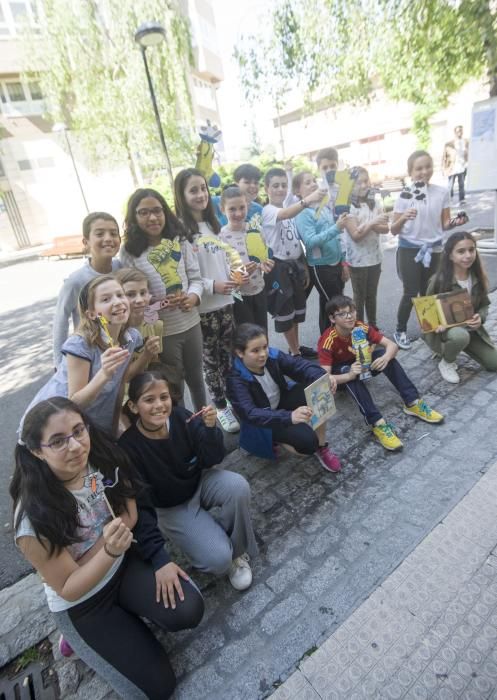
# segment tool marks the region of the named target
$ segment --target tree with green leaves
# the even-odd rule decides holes
[[[271,91],[270,86],[293,85],[301,88],[311,109],[370,100],[375,87],[382,87],[391,99],[411,101],[415,105],[414,128],[422,146],[429,142],[429,118],[446,105],[450,97],[470,79],[487,77],[490,96],[497,95],[497,5],[489,0],[346,0],[280,0],[275,9],[266,40],[261,41],[254,37],[245,37],[237,53],[243,86],[249,100]]]
[[[172,162],[180,162],[192,154],[193,118],[188,79],[192,56],[188,20],[180,13],[177,0],[135,0],[131,2],[88,0],[43,0],[40,16],[41,33],[26,35],[25,46],[30,66],[35,65],[48,108],[48,116],[54,121],[62,121],[75,132],[90,165],[95,168],[127,162],[136,185],[140,179],[140,170],[151,171],[166,167],[154,117],[140,49],[134,42],[135,30],[145,21],[158,21],[166,32],[166,41],[146,51],[169,152]]]

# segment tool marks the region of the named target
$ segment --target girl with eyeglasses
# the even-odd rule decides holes
[[[133,193],[128,202],[124,227],[124,244],[119,254],[124,267],[133,267],[142,271],[148,280],[152,303],[160,301],[164,306],[159,311],[159,316],[164,325],[163,348],[160,358],[169,381],[183,394],[185,380],[188,386],[195,411],[207,404],[202,365],[202,337],[198,308],[202,296],[203,288],[198,261],[191,244],[191,237],[169,207],[161,194],[157,190],[140,188]]]
[[[117,434],[120,409],[121,388],[124,382],[128,382],[136,374],[140,373],[154,357],[159,347],[159,338],[155,336],[148,337],[144,345],[141,335],[136,329],[128,327],[130,309],[129,302],[120,283],[111,275],[102,275],[93,279],[84,286],[79,295],[79,315],[81,320],[78,329],[62,346],[62,359],[56,372],[40,390],[30,404],[28,410],[42,400],[55,396],[66,396],[84,409],[99,428],[113,435]],[[133,360],[134,351],[143,346],[142,352]]]
[[[14,524],[16,545],[42,578],[48,605],[64,638],[64,647],[73,650],[123,698],[145,697],[157,700],[170,697],[175,687],[174,673],[164,649],[142,618],[146,618],[169,632],[196,627],[202,618],[204,607],[202,596],[184,571],[168,558],[158,531],[143,522],[135,500],[140,489],[124,452],[102,432],[95,428],[77,405],[66,398],[55,397],[36,404],[26,416],[20,441],[15,450],[15,470],[9,491],[14,503]],[[107,481],[114,485],[104,491]],[[133,534],[139,542],[133,545]]]

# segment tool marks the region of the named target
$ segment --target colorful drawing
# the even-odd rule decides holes
[[[356,360],[360,363],[363,370],[359,376],[359,379],[364,380],[370,379],[372,375],[370,369],[372,357],[371,347],[368,340],[366,332],[363,328],[357,327],[352,330],[351,339],[352,347],[356,355]]]
[[[412,298],[413,303],[420,326],[423,333],[427,333],[434,332],[439,326],[443,326],[447,328],[463,325],[474,315],[474,310],[469,293],[464,289],[434,295]]]
[[[160,276],[165,288],[166,295],[171,295],[182,291],[182,282],[178,270],[178,266],[181,259],[181,248],[178,238],[172,240],[168,239],[162,239],[160,243],[149,251],[147,255],[148,262],[153,266]]]
[[[321,425],[333,415],[336,413],[336,408],[335,403],[331,389],[328,374],[324,374],[314,382],[305,388],[305,393],[307,405],[313,410],[313,414],[309,422],[310,426],[315,429]]]
[[[246,235],[245,241],[249,260],[258,263],[262,263],[272,258],[272,251],[266,244],[260,230],[249,228]]]

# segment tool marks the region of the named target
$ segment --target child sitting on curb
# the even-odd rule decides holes
[[[398,346],[373,327],[356,320],[356,308],[351,298],[346,296],[335,296],[325,306],[332,325],[321,336],[318,343],[318,355],[321,366],[336,377],[337,385],[343,385],[355,400],[374,436],[386,450],[397,450],[402,448],[403,444],[394,431],[391,424],[386,422],[373,400],[368,389],[365,381],[360,379],[363,368],[357,359],[352,344],[352,331],[356,328],[362,329],[364,336],[371,345],[381,346],[373,350],[372,355],[371,372],[373,376],[382,371],[400,394],[404,402],[403,411],[429,423],[439,423],[443,421],[443,416],[429,407],[419,395],[417,390],[395,357],[398,351]]]

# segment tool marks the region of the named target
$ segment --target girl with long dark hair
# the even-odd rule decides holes
[[[164,325],[163,349],[160,356],[169,380],[183,393],[185,380],[188,386],[195,410],[199,410],[206,402],[206,397],[202,369],[202,337],[198,308],[202,296],[203,288],[197,257],[194,253],[191,244],[191,237],[183,225],[171,210],[162,195],[154,189],[140,188],[133,193],[128,201],[124,229],[124,244],[119,255],[124,267],[136,267],[146,274],[153,303],[160,300],[164,305],[158,314]]]
[[[457,370],[456,358],[463,351],[488,371],[497,371],[497,350],[484,326],[490,302],[488,295],[488,282],[472,235],[464,230],[452,234],[445,243],[438,271],[430,280],[427,291],[428,294],[435,294],[457,290],[466,289],[470,295],[475,315],[462,326],[447,328],[440,326],[435,333],[424,334],[424,338],[435,353],[441,357],[438,367],[443,378],[450,383],[458,383],[460,379]]]
[[[227,401],[225,381],[231,365],[231,344],[233,329],[233,293],[239,284],[231,277],[237,268],[242,268],[243,264],[239,254],[219,237],[220,226],[216,216],[207,183],[202,173],[194,168],[187,168],[177,174],[175,180],[175,209],[189,233],[193,238],[194,248],[197,253],[204,288],[202,300],[199,308],[203,341],[203,357],[205,380],[211,396],[217,410],[217,416],[222,428],[231,433],[239,431],[240,427]],[[238,272],[242,281],[248,281],[248,275]]]
[[[137,532],[138,513],[135,498],[139,489],[126,456],[106,435],[95,428],[77,405],[66,398],[55,397],[36,404],[26,416],[21,436],[15,451],[16,464],[10,490],[14,505],[14,523],[16,544],[43,579],[48,605],[67,644],[123,698],[150,698],[162,700],[172,694],[175,684],[174,674],[164,649],[141,618],[145,617],[169,632],[195,627],[203,615],[203,598],[185,572],[168,559],[161,542],[158,552],[147,544],[150,556],[144,561],[132,548],[133,528]],[[159,561],[159,569],[152,562]]]

